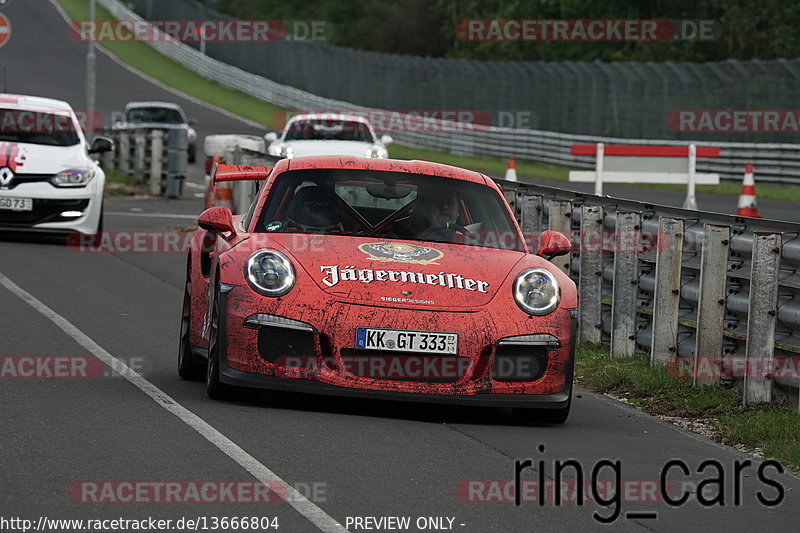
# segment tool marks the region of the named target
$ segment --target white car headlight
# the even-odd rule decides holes
[[[274,157],[282,158],[286,158],[290,159],[294,157],[293,151],[292,147],[284,144],[275,144],[270,146],[268,150],[270,155]]]
[[[557,306],[560,299],[560,288],[554,275],[545,269],[537,268],[531,268],[522,272],[515,281],[513,289],[515,300],[521,309],[530,314],[540,316],[550,314]]]
[[[57,187],[84,187],[95,177],[96,171],[93,167],[89,169],[71,169],[62,171],[51,179],[51,183]]]
[[[388,157],[388,153],[386,149],[378,146],[372,146],[366,150],[365,156],[368,158],[384,158],[384,159]]]
[[[274,297],[282,296],[291,290],[295,281],[295,272],[292,264],[286,256],[277,251],[264,249],[257,251],[250,256],[245,266],[245,276],[252,289],[265,296]]]

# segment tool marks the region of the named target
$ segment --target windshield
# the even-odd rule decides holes
[[[373,143],[374,139],[367,124],[362,122],[336,119],[325,119],[299,120],[291,124],[285,136],[285,141],[310,140],[327,140],[350,141],[369,143]]]
[[[79,143],[80,139],[71,115],[50,113],[28,110],[22,110],[0,109],[0,141],[56,146],[72,146]]]
[[[185,122],[182,113],[176,109],[161,107],[137,107],[129,110],[127,120],[130,123],[154,123],[181,124]]]
[[[523,247],[517,230],[509,216],[502,197],[494,190],[484,185],[434,176],[380,171],[339,169],[312,169],[286,172],[278,176],[272,186],[257,223],[256,232],[273,232],[375,237],[389,239],[450,243],[522,251]]]

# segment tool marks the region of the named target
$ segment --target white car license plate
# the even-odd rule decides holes
[[[33,211],[33,199],[29,198],[0,198],[0,209],[4,210],[21,211]]]
[[[358,327],[356,331],[356,349],[363,349],[382,350],[420,353],[447,354],[457,354],[458,333],[399,330]]]

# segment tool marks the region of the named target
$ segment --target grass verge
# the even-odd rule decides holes
[[[162,55],[143,42],[128,41],[124,42],[105,42],[101,45],[114,54],[122,61],[167,85],[198,99],[259,123],[268,129],[280,129],[283,119],[276,120],[275,114],[283,109],[266,102],[206,79],[189,70],[180,64]],[[483,156],[458,155],[438,150],[413,148],[395,144],[389,147],[390,157],[398,159],[420,159],[457,166],[495,175],[502,175],[505,171],[507,161],[503,158]],[[516,168],[519,175],[536,179],[567,181],[570,168],[547,165],[527,160],[517,160]],[[800,202],[800,186],[762,184],[757,187],[758,197]],[[57,0],[72,20],[88,20],[88,0]],[[738,195],[740,191],[739,183],[724,182],[717,186],[699,186],[697,190],[701,193],[729,195]],[[101,6],[97,6],[97,20],[114,20],[113,16]],[[639,185],[643,187],[664,190],[682,190],[686,187],[665,185]]]
[[[741,390],[714,386],[693,387],[690,379],[676,377],[664,368],[651,368],[647,357],[612,359],[606,346],[582,345],[576,350],[576,383],[590,390],[621,398],[653,415],[686,419],[697,421],[710,428],[709,436],[726,444],[743,448],[761,455],[777,459],[800,470],[800,413],[788,406],[765,405],[741,407]]]

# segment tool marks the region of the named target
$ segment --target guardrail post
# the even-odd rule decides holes
[[[161,190],[163,170],[163,142],[164,132],[161,130],[153,130],[150,134],[150,155],[149,182],[149,191],[152,196],[160,196]]]
[[[614,271],[612,308],[611,357],[629,357],[635,355],[636,343],[635,339],[636,327],[636,300],[638,284],[638,253],[641,225],[641,214],[634,212],[617,212],[614,245]]]
[[[714,375],[700,375],[701,369],[708,369],[713,366],[708,363],[710,358],[722,358],[723,336],[726,296],[727,268],[729,256],[730,236],[730,227],[705,223],[704,228],[701,260],[695,353],[693,379],[694,385],[707,385],[715,383]]]
[[[128,131],[120,131],[118,161],[118,172],[124,176],[130,175],[130,135]]]
[[[119,136],[114,132],[104,132],[114,143],[114,150],[101,154],[100,160],[102,168],[109,171],[117,171],[116,163],[117,153],[119,149],[119,142],[118,140]]]
[[[146,132],[143,130],[138,130],[133,134],[134,146],[134,154],[133,167],[134,177],[139,181],[144,181],[146,165],[146,141],[147,143]]]
[[[167,162],[166,196],[169,198],[179,198],[182,193],[182,186],[188,164],[188,138],[187,129],[179,128],[168,131],[167,140],[168,153]]]
[[[753,238],[752,261],[750,283],[746,351],[746,364],[744,384],[744,405],[772,401],[774,381],[774,347],[777,316],[777,294],[781,252],[781,234],[775,233],[756,232]]]
[[[603,246],[603,232],[604,218],[602,206],[583,205],[580,228],[579,257],[580,268],[579,277],[579,343],[586,342],[600,345],[602,338],[601,322],[602,318],[602,284],[603,258],[602,254]]]
[[[659,231],[656,243],[657,247],[655,273],[655,285],[653,307],[651,352],[650,357],[652,366],[664,366],[671,357],[677,355],[677,337],[681,279],[681,265],[683,241],[684,224],[683,220],[661,216],[659,220]]]
[[[509,205],[510,209],[511,209],[512,213],[516,213],[516,204],[518,193],[514,190],[503,189],[502,192],[504,198]]]
[[[571,201],[551,200],[549,210],[549,229],[560,232],[572,241],[572,205]],[[551,262],[563,271],[568,275],[570,274],[570,265],[572,254],[567,255],[554,258]]]
[[[516,195],[516,202],[517,206],[520,210],[520,226],[523,232],[526,233],[539,231],[541,227],[541,217],[543,209],[543,199],[541,195],[536,195],[525,192],[518,192]]]

